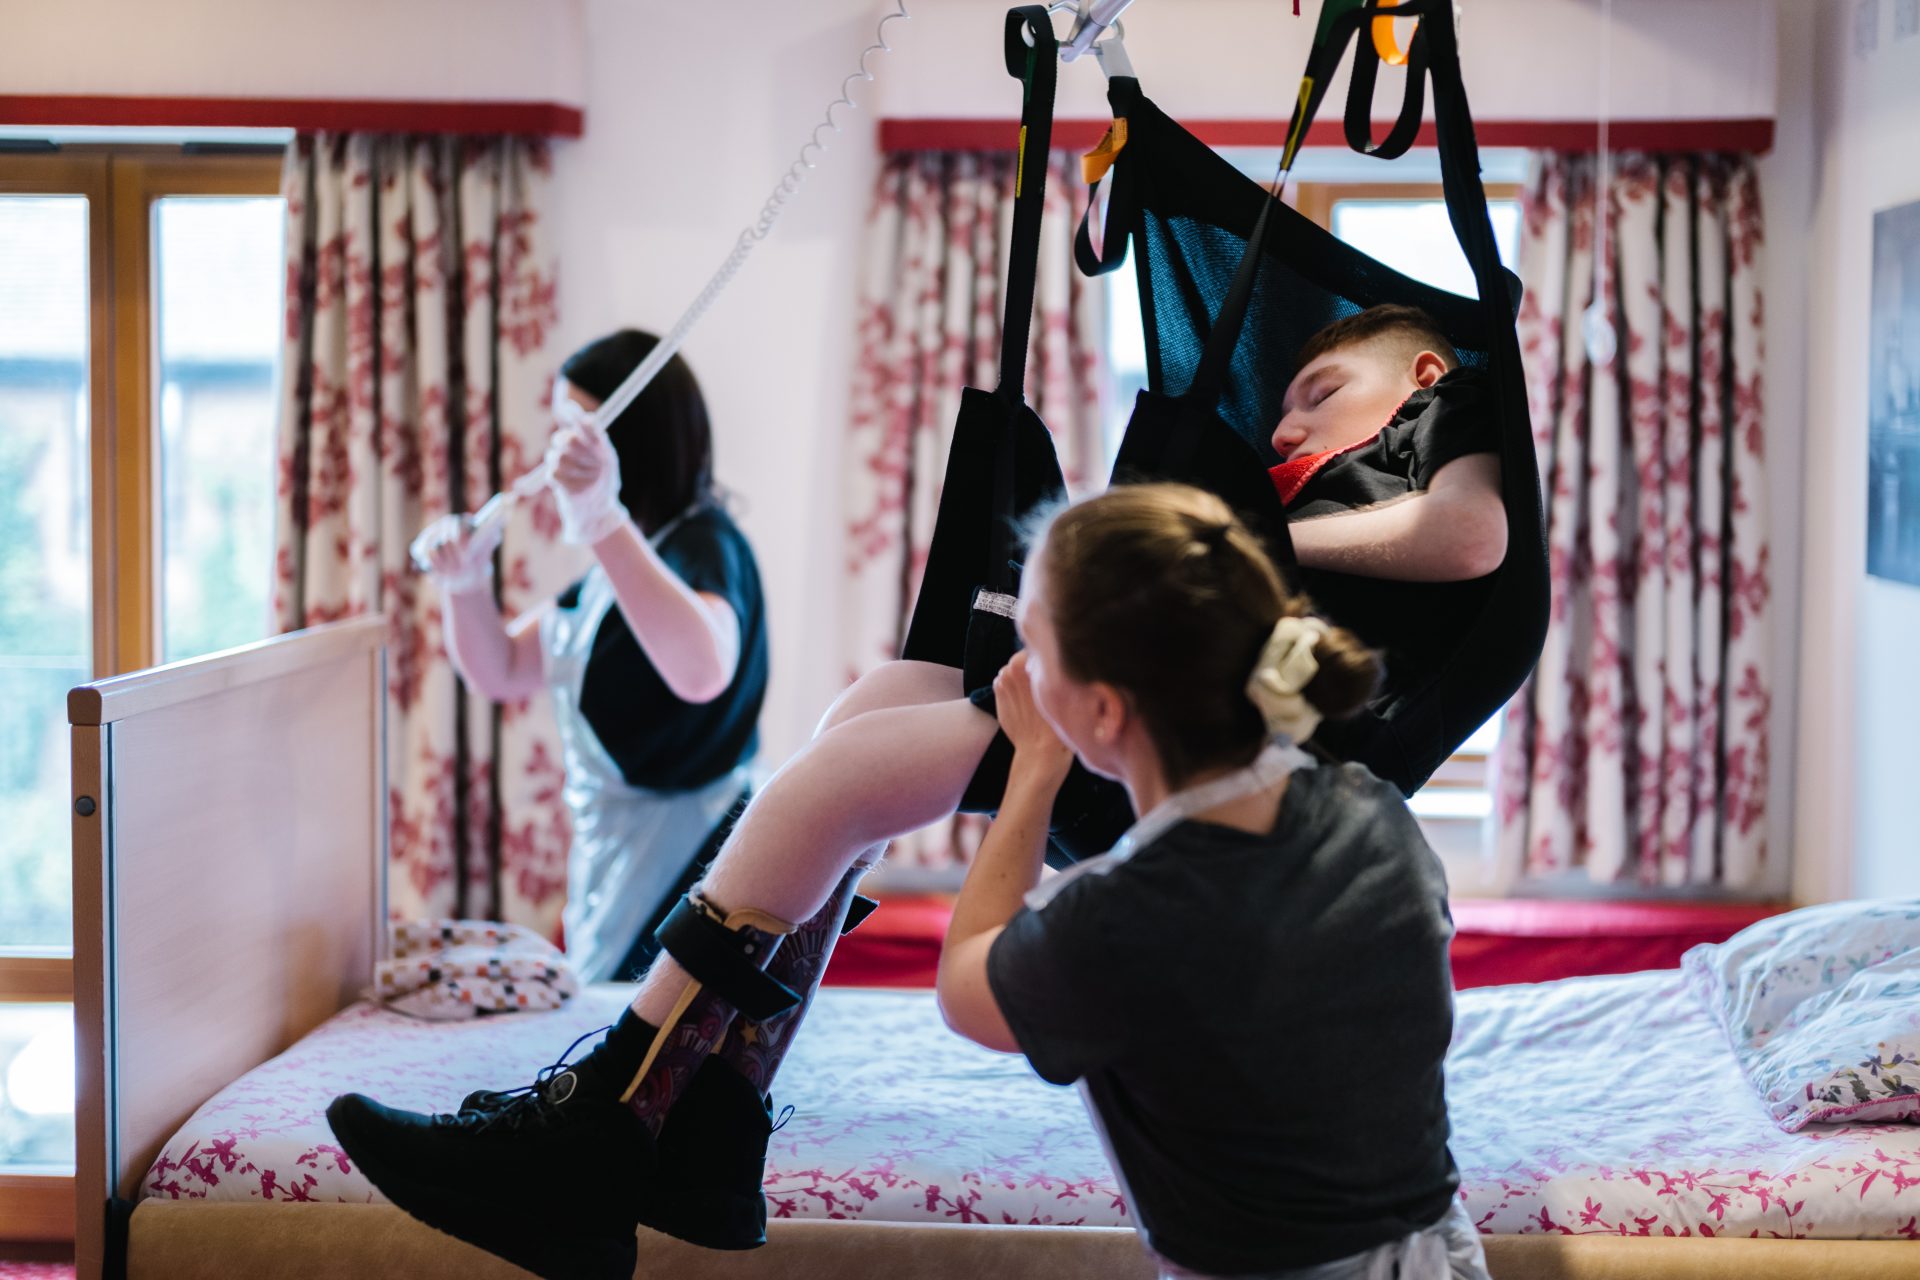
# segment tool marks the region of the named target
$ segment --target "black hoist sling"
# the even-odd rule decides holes
[[[1385,302],[1416,306],[1433,316],[1467,365],[1486,372],[1499,433],[1509,550],[1474,618],[1431,618],[1438,673],[1412,683],[1389,678],[1382,696],[1358,718],[1322,726],[1313,744],[1338,758],[1358,761],[1410,794],[1526,680],[1544,641],[1548,601],[1543,519],[1513,316],[1519,285],[1499,264],[1478,172],[1477,150],[1459,71],[1450,0],[1408,0],[1394,9],[1354,5],[1322,22],[1289,136],[1289,154],[1304,137],[1330,77],[1363,24],[1382,18],[1418,17],[1402,114],[1384,142],[1371,144],[1370,97],[1379,55],[1363,44],[1347,102],[1346,137],[1357,149],[1386,159],[1403,153],[1417,137],[1425,79],[1433,80],[1436,130],[1449,218],[1475,276],[1478,298],[1461,298],[1409,279],[1345,244],[1276,200],[1154,107],[1131,77],[1113,80],[1109,99],[1129,130],[1115,167],[1102,256],[1083,225],[1076,256],[1090,274],[1115,268],[1135,244],[1152,389],[1137,404],[1116,464],[1115,480],[1182,480],[1226,497],[1289,565],[1292,551],[1265,466],[1276,460],[1268,441],[1305,340],[1336,319]],[[968,614],[978,588],[1011,593],[1018,521],[1062,488],[1050,440],[1006,372],[1022,362],[1037,248],[1040,154],[1032,141],[1041,84],[1050,109],[1054,70],[1040,55],[1054,40],[1036,6],[1008,15],[1008,66],[1027,83],[1021,172],[1031,220],[1023,225],[1017,202],[1001,388],[992,396],[969,389],[963,398],[926,575],[904,655],[963,667]],[[1335,622],[1377,609],[1404,585],[1293,567],[1293,578]],[[1023,26],[1035,36],[1031,55],[1018,34]]]
[[[1025,6],[1009,11],[1006,32],[1007,67],[1025,86],[999,386],[993,393],[964,389],[924,576],[902,656],[963,668],[968,691],[989,683],[1007,654],[1004,617],[980,606],[983,598],[999,598],[999,609],[1017,592],[1021,524],[1036,508],[1064,497],[1065,486],[1049,432],[1023,397],[1022,383],[1035,279],[1057,63],[1056,39],[1042,7]],[[1212,416],[1212,402],[1234,352],[1236,328],[1224,318],[1216,328],[1206,375],[1179,398],[1142,393],[1116,464],[1115,479],[1183,480],[1220,493],[1271,541],[1282,560],[1291,561],[1283,512],[1258,454]],[[1251,271],[1239,292],[1243,299],[1251,288]]]
[[[1005,658],[995,645],[974,644],[974,663],[967,663],[967,635],[977,596],[984,591],[1004,601],[1017,593],[1016,559],[1020,552],[1019,521],[1041,505],[1064,498],[1065,485],[1050,434],[1024,397],[1025,364],[1035,288],[1058,67],[1057,43],[1044,6],[1023,6],[1009,11],[1005,27],[1006,68],[1024,87],[998,386],[992,393],[969,387],[963,391],[923,578],[906,637],[902,656],[963,669],[968,691],[990,682],[996,671],[973,669]]]
[[[1049,433],[1022,397],[1021,387],[1037,260],[1057,53],[1044,8],[1029,6],[1010,11],[1006,32],[1007,66],[1026,86],[999,388],[992,395],[970,388],[963,392],[929,559],[902,656],[961,668],[966,691],[983,690],[1018,647],[1010,614],[1018,583],[1022,523],[1036,508],[1064,497],[1064,484]],[[1211,413],[1211,397],[1197,390],[1181,397],[1142,395],[1116,469],[1122,479],[1133,474],[1132,458],[1144,450],[1155,454],[1150,478],[1189,482],[1221,493],[1289,560],[1284,513],[1258,455]],[[1075,766],[1055,803],[1050,861],[1059,863],[1106,852],[1133,819],[1125,789]],[[996,809],[1001,778],[990,753],[962,800],[963,808]],[[1223,375],[1235,341],[1229,324],[1216,325],[1210,368]]]
[[[1547,564],[1538,476],[1514,321],[1519,282],[1501,267],[1480,181],[1476,142],[1460,76],[1451,0],[1410,0],[1394,8],[1350,4],[1324,17],[1289,133],[1289,158],[1302,139],[1349,43],[1357,43],[1344,129],[1353,149],[1383,158],[1399,156],[1417,139],[1427,78],[1432,80],[1436,137],[1449,219],[1475,278],[1478,298],[1460,297],[1411,280],[1362,253],[1281,203],[1153,106],[1133,78],[1115,78],[1108,89],[1115,117],[1126,119],[1126,142],[1116,159],[1100,255],[1084,222],[1075,250],[1082,269],[1093,275],[1119,266],[1129,243],[1135,248],[1151,387],[1211,399],[1210,416],[1235,432],[1262,468],[1279,460],[1269,442],[1302,345],[1322,327],[1368,307],[1390,303],[1419,307],[1433,317],[1467,366],[1485,372],[1487,411],[1496,418],[1508,537],[1506,558],[1488,582],[1475,616],[1427,618],[1436,652],[1416,678],[1398,680],[1390,668],[1382,696],[1353,720],[1322,725],[1313,745],[1338,759],[1357,760],[1410,795],[1526,681],[1543,645],[1549,606]],[[1365,621],[1400,602],[1417,609],[1424,593],[1418,586],[1293,567],[1289,575],[1324,614],[1367,635]],[[1384,141],[1372,143],[1370,107],[1379,54],[1361,35],[1375,19],[1418,17],[1407,55],[1407,83],[1401,114]],[[1146,424],[1137,413],[1121,452],[1132,476],[1164,478],[1181,469],[1168,444],[1134,440]],[[1238,505],[1243,479],[1221,475],[1201,483]],[[1230,331],[1228,367],[1220,371],[1222,329]]]

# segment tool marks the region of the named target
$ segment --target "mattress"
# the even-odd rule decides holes
[[[1447,1084],[1464,1201],[1484,1233],[1915,1238],[1920,1205],[1920,1127],[1906,1126],[1811,1127],[1791,1136],[1774,1127],[1743,1078],[1717,1026],[1684,990],[1676,970],[1461,992]],[[782,1073],[776,1102],[794,1113],[772,1138],[766,1184],[773,1216],[911,1222],[1130,1226],[1125,1202],[1074,1091],[1044,1085],[1018,1059],[964,1043],[943,1026],[929,992],[824,989]],[[472,1088],[521,1084],[577,1037],[613,1021],[629,990],[596,986],[564,1010],[448,1024],[420,1023],[365,1004],[351,1007],[205,1103],[165,1146],[142,1184],[146,1197],[240,1201],[378,1201],[382,1198],[333,1141],[322,1114],[332,1096],[353,1089],[412,1110],[447,1109]]]
[[[822,991],[776,1082],[776,1105],[795,1110],[771,1139],[766,1184],[770,1214],[780,1217],[851,1218],[916,1222],[1131,1225],[1125,1205],[1075,1093],[1039,1082],[1019,1059],[965,1043],[943,1025],[930,993],[836,988]],[[199,1109],[158,1155],[142,1186],[145,1197],[373,1202],[384,1199],[335,1142],[323,1116],[330,1099],[355,1090],[406,1110],[450,1110],[471,1090],[524,1084],[580,1036],[612,1023],[631,998],[631,987],[594,986],[562,1010],[446,1023],[421,1022],[363,1003],[346,1008],[283,1054],[242,1077]]]
[[[1737,1235],[1770,1238],[1914,1238],[1920,1213],[1920,1125],[1812,1126],[1790,1135],[1775,1127],[1709,1011],[1687,992],[1678,969],[1462,991],[1446,1078],[1455,1154],[1468,1207],[1483,1232],[1503,1234]]]

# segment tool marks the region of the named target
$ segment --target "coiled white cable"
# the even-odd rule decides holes
[[[602,431],[625,410],[678,351],[691,330],[712,306],[760,242],[768,236],[792,197],[829,146],[821,137],[823,131],[842,132],[842,126],[835,116],[836,109],[858,110],[859,104],[850,94],[855,81],[871,83],[876,77],[867,62],[876,54],[893,52],[886,33],[890,23],[912,19],[905,0],[895,0],[895,7],[877,23],[874,42],[861,52],[856,70],[843,79],[839,97],[828,104],[824,116],[764,202],[754,223],[741,231],[727,257],[685,311],[642,362],[598,408],[584,418],[587,425]],[[516,502],[538,493],[550,479],[544,464],[525,474],[478,509],[470,523],[475,530],[505,516]],[[416,557],[416,564],[424,571],[426,566]]]
[[[849,90],[855,81],[874,82],[875,76],[866,63],[874,54],[892,52],[885,33],[889,23],[912,18],[904,0],[896,0],[894,10],[883,17],[876,28],[875,41],[861,53],[856,71],[843,78],[839,97],[828,104],[823,119],[813,130],[794,161],[763,204],[756,222],[741,232],[733,248],[701,292],[640,366],[589,417],[593,425],[603,429],[620,414],[677,352],[691,328],[704,315],[757,246],[769,234],[792,196],[799,190],[808,172],[817,166],[810,153],[825,154],[829,147],[819,138],[823,130],[843,131],[833,112],[838,108],[859,109]]]

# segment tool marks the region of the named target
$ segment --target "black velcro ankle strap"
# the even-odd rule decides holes
[[[856,894],[852,898],[846,918],[839,932],[843,936],[857,928],[879,905],[876,900]]]
[[[680,901],[655,933],[656,940],[693,978],[734,1006],[740,1014],[753,1021],[767,1021],[800,1003],[799,994],[762,971],[774,942],[729,928],[695,906],[690,897]]]

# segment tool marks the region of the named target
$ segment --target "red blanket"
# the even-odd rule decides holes
[[[1457,932],[1451,949],[1456,989],[1676,967],[1683,952],[1696,944],[1722,941],[1753,922],[1785,909],[1783,904],[1506,900],[1456,900],[1452,905]],[[880,909],[838,945],[826,977],[827,984],[848,986],[927,987],[934,985],[939,951],[951,910],[950,901],[939,897],[885,898]]]

